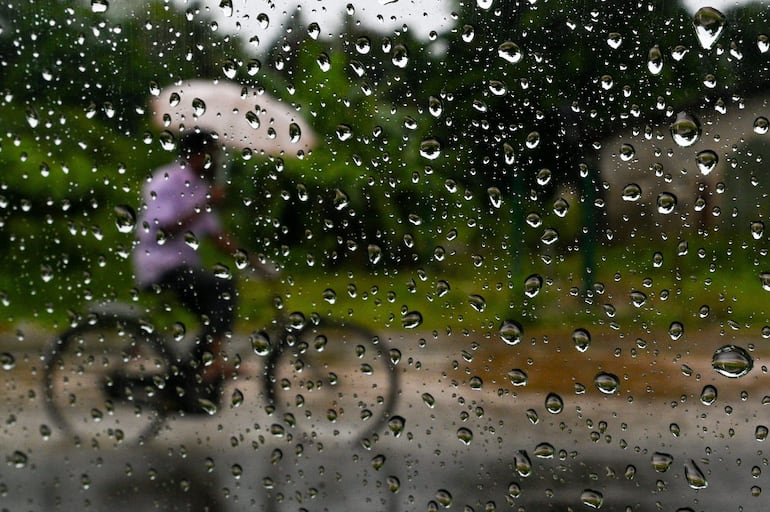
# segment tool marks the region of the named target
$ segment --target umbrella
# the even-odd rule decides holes
[[[317,138],[310,126],[300,116],[296,109],[288,104],[278,100],[263,91],[226,81],[188,80],[164,88],[151,98],[150,107],[153,121],[158,127],[176,134],[198,128],[215,132],[224,145],[237,149],[248,150],[274,155],[300,155],[312,148]]]

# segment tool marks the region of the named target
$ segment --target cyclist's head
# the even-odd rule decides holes
[[[197,129],[184,135],[179,139],[178,146],[180,156],[185,160],[201,167],[201,171],[206,171],[205,174],[213,175],[217,157],[219,152],[219,148],[217,142],[217,137],[211,132]]]

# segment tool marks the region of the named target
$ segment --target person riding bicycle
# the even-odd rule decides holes
[[[183,367],[179,382],[170,382],[170,387],[179,395],[180,403],[187,412],[198,412],[203,406],[200,401],[219,402],[223,381],[230,370],[222,355],[223,343],[232,330],[236,312],[236,288],[232,278],[223,278],[204,268],[196,247],[204,238],[213,241],[222,251],[232,254],[237,247],[233,237],[224,230],[215,208],[224,198],[224,189],[215,183],[216,168],[219,150],[215,136],[208,132],[197,130],[180,137],[178,142],[179,160],[154,171],[143,187],[143,204],[136,227],[136,242],[132,256],[135,277],[139,288],[156,292],[171,290],[180,303],[201,319],[202,332],[190,360]]]

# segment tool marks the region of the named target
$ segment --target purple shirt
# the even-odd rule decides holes
[[[182,266],[198,267],[202,265],[197,249],[198,242],[208,236],[218,236],[221,232],[221,224],[218,216],[207,208],[207,196],[211,190],[211,185],[191,170],[189,166],[176,162],[156,170],[149,181],[143,186],[143,207],[140,213],[136,228],[137,242],[132,253],[135,276],[138,284],[144,286],[156,283],[166,271]],[[185,228],[173,235],[171,233],[179,222],[193,214],[196,210],[200,212]],[[166,226],[165,232],[161,227]]]

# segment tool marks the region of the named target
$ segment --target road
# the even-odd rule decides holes
[[[714,334],[688,346],[650,339],[644,348],[617,347],[598,336],[590,352],[577,353],[569,340],[535,334],[514,348],[482,335],[422,335],[391,334],[390,343],[402,350],[400,402],[395,412],[407,421],[399,437],[386,430],[366,448],[345,436],[312,438],[288,427],[280,433],[270,427],[282,421],[264,410],[264,390],[254,380],[242,379],[229,384],[227,394],[237,388],[246,395],[243,403],[206,418],[170,418],[157,437],[141,446],[77,443],[52,425],[41,403],[40,348],[48,335],[29,329],[21,340],[11,333],[1,340],[1,349],[15,360],[0,375],[3,394],[0,441],[6,464],[0,467],[0,509],[9,511],[88,510],[292,511],[303,510],[591,510],[765,510],[768,472],[765,442],[757,439],[757,427],[770,425],[767,405],[765,352],[754,350],[755,370],[740,379],[725,379],[710,368],[711,349],[727,341],[748,346],[753,340]],[[591,381],[601,371],[618,375],[620,391],[604,395]],[[530,374],[526,386],[513,386],[506,374],[516,367]],[[711,382],[718,388],[718,399],[708,406],[700,400],[701,389]],[[562,398],[561,410],[545,405],[551,392]],[[431,408],[423,397],[428,392],[434,399]]]

